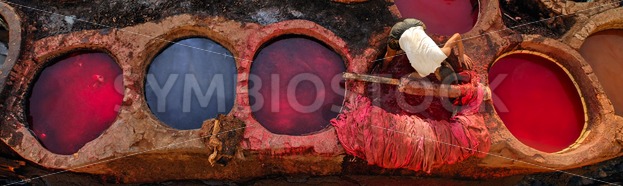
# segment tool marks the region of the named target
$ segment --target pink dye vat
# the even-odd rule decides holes
[[[407,18],[415,18],[423,21],[426,25],[428,33],[432,34],[447,35],[451,35],[455,33],[464,33],[470,31],[475,24],[478,18],[478,0],[394,0],[395,3],[402,17]]]
[[[54,153],[68,155],[76,152],[88,142],[95,139],[114,122],[118,114],[118,109],[121,105],[123,97],[122,72],[120,68],[111,57],[103,53],[83,53],[67,57],[43,70],[33,86],[28,105],[28,118],[31,128],[36,136],[47,149]]]
[[[497,113],[511,133],[521,142],[543,152],[557,152],[570,146],[579,138],[585,125],[583,105],[576,87],[565,71],[555,63],[539,56],[528,54],[511,54],[497,61],[491,68],[489,72],[489,82],[495,82],[495,78],[501,78],[501,84],[497,85],[492,84],[493,98],[495,108]]]
[[[330,119],[336,117],[342,104],[344,90],[339,84],[341,73],[345,71],[345,66],[340,56],[330,49],[311,39],[295,37],[278,40],[261,49],[254,61],[251,70],[249,92],[254,118],[269,131],[276,134],[297,135],[304,135],[320,131],[328,127]],[[338,84],[337,88],[332,87],[332,80],[337,77]]]

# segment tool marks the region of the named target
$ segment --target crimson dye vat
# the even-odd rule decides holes
[[[558,64],[544,57],[538,55],[521,53],[514,53],[498,59],[490,69],[489,74],[489,80],[492,91],[495,110],[510,132],[521,142],[537,150],[550,153],[560,151],[570,146],[580,137],[585,125],[585,118],[582,100],[572,79]]]
[[[237,74],[235,60],[231,52],[221,45],[209,39],[201,38],[188,38],[171,45],[158,54],[150,65],[146,77],[145,92],[146,100],[152,113],[165,124],[173,128],[183,130],[200,129],[205,119],[215,118],[219,114],[228,114],[234,105],[236,81]]]
[[[407,18],[415,18],[424,22],[427,28],[427,33],[445,35],[451,35],[455,33],[465,33],[471,30],[475,24],[478,18],[479,8],[477,0],[394,0],[395,3],[402,17]]]
[[[88,142],[96,138],[114,122],[118,114],[118,110],[122,103],[123,93],[122,70],[109,55],[102,53],[80,53],[71,55],[43,69],[33,86],[28,102],[28,119],[30,127],[36,136],[47,149],[54,153],[67,155],[75,153]]]
[[[623,74],[621,73],[623,70],[623,30],[619,29],[620,30],[608,30],[599,32],[592,35],[587,38],[580,49],[581,54],[591,66],[594,72],[597,76],[606,93],[614,106],[617,115],[623,116],[623,97],[621,93],[623,92]]]
[[[343,103],[343,87],[340,87],[341,75],[345,70],[345,65],[341,57],[335,52],[326,46],[312,39],[303,37],[294,36],[280,39],[266,45],[260,50],[252,64],[249,89],[250,101],[254,118],[269,131],[276,134],[297,135],[304,135],[320,131],[328,127],[330,119],[336,117]]]

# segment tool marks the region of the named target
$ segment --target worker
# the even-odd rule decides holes
[[[452,52],[452,48],[456,46],[458,49],[458,54],[459,58],[464,58],[458,64],[461,69],[471,69],[473,65],[473,61],[464,52],[464,48],[460,34],[456,33],[448,40],[441,49],[425,32],[426,28],[424,23],[416,19],[409,18],[395,24],[392,28],[389,36],[387,50],[382,67],[385,69],[397,54],[405,53],[411,65],[416,71],[408,76],[409,79],[420,79],[434,73],[436,78],[442,82],[448,75],[455,75],[454,71],[450,65],[444,62]],[[441,68],[443,62],[445,68]]]

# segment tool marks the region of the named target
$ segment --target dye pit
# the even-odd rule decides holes
[[[116,118],[123,99],[123,84],[121,80],[121,69],[110,56],[104,53],[81,53],[68,56],[43,69],[34,85],[28,103],[28,118],[32,131],[46,148],[55,153],[68,155],[76,152],[88,142],[96,138],[114,122]]]
[[[482,116],[477,111],[481,105],[484,93],[482,89],[474,91],[463,89],[459,98],[450,99],[445,97],[409,95],[398,91],[398,86],[370,83],[366,94],[358,95],[354,101],[347,102],[344,111],[335,119],[330,121],[336,131],[342,145],[348,154],[367,160],[368,164],[376,165],[386,168],[402,168],[415,171],[429,172],[434,169],[460,162],[472,157],[483,157],[479,152],[489,152],[489,135]],[[424,84],[452,84],[456,87],[483,87],[478,84],[479,77],[472,70],[456,71],[461,78],[457,81],[456,74],[449,72],[450,64],[444,63],[440,71],[444,79],[442,83],[432,74],[424,78],[412,81]],[[393,58],[388,67],[384,69],[374,70],[372,74],[398,79],[403,78],[414,71],[406,55],[401,55]],[[451,55],[446,61],[454,61],[449,63],[456,64],[456,56]],[[471,147],[466,149],[462,147]]]
[[[259,51],[251,68],[251,73],[249,89],[250,101],[254,118],[268,130],[276,134],[303,135],[321,131],[329,126],[329,120],[336,117],[344,99],[343,88],[339,86],[341,75],[345,70],[345,65],[341,57],[331,49],[319,42],[309,38],[292,36],[285,38],[280,38],[268,44]]]
[[[191,38],[182,40],[169,46],[156,56],[150,66],[146,76],[145,91],[146,100],[153,114],[164,123],[172,128],[184,130],[201,128],[204,120],[214,118],[219,114],[227,114],[232,108],[234,103],[237,71],[232,53],[219,44],[211,40],[202,38]]]
[[[580,137],[585,125],[583,104],[576,87],[565,71],[554,62],[543,57],[531,54],[510,54],[496,61],[489,71],[489,82],[493,82],[497,78],[502,78],[501,83],[496,87],[492,87],[495,110],[510,132],[520,141],[529,146],[544,152],[555,152],[560,151],[570,146]]]
[[[585,59],[589,63],[602,84],[605,91],[614,106],[617,115],[623,116],[623,95],[620,93],[623,92],[623,76],[621,72],[623,72],[623,30],[608,30],[595,33],[588,37],[580,48],[580,52]]]
[[[455,33],[465,33],[471,30],[477,21],[479,14],[479,5],[478,0],[395,0],[394,2],[403,18],[415,18],[423,21],[426,25],[428,33],[443,35],[451,35]]]

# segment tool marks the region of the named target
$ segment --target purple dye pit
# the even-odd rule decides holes
[[[343,101],[343,89],[333,90],[331,81],[337,76],[341,81],[341,73],[345,71],[345,64],[339,55],[325,46],[313,40],[299,37],[292,37],[278,40],[269,44],[260,50],[252,65],[249,89],[250,101],[255,119],[272,133],[290,135],[305,135],[325,129],[330,124],[329,120],[337,116]],[[297,83],[292,81],[297,75],[304,80]],[[315,102],[320,102],[320,108],[312,108]],[[288,93],[296,100],[288,101]],[[304,110],[300,106],[310,107]],[[314,79],[319,80],[314,84]],[[288,87],[291,82],[293,87]]]

